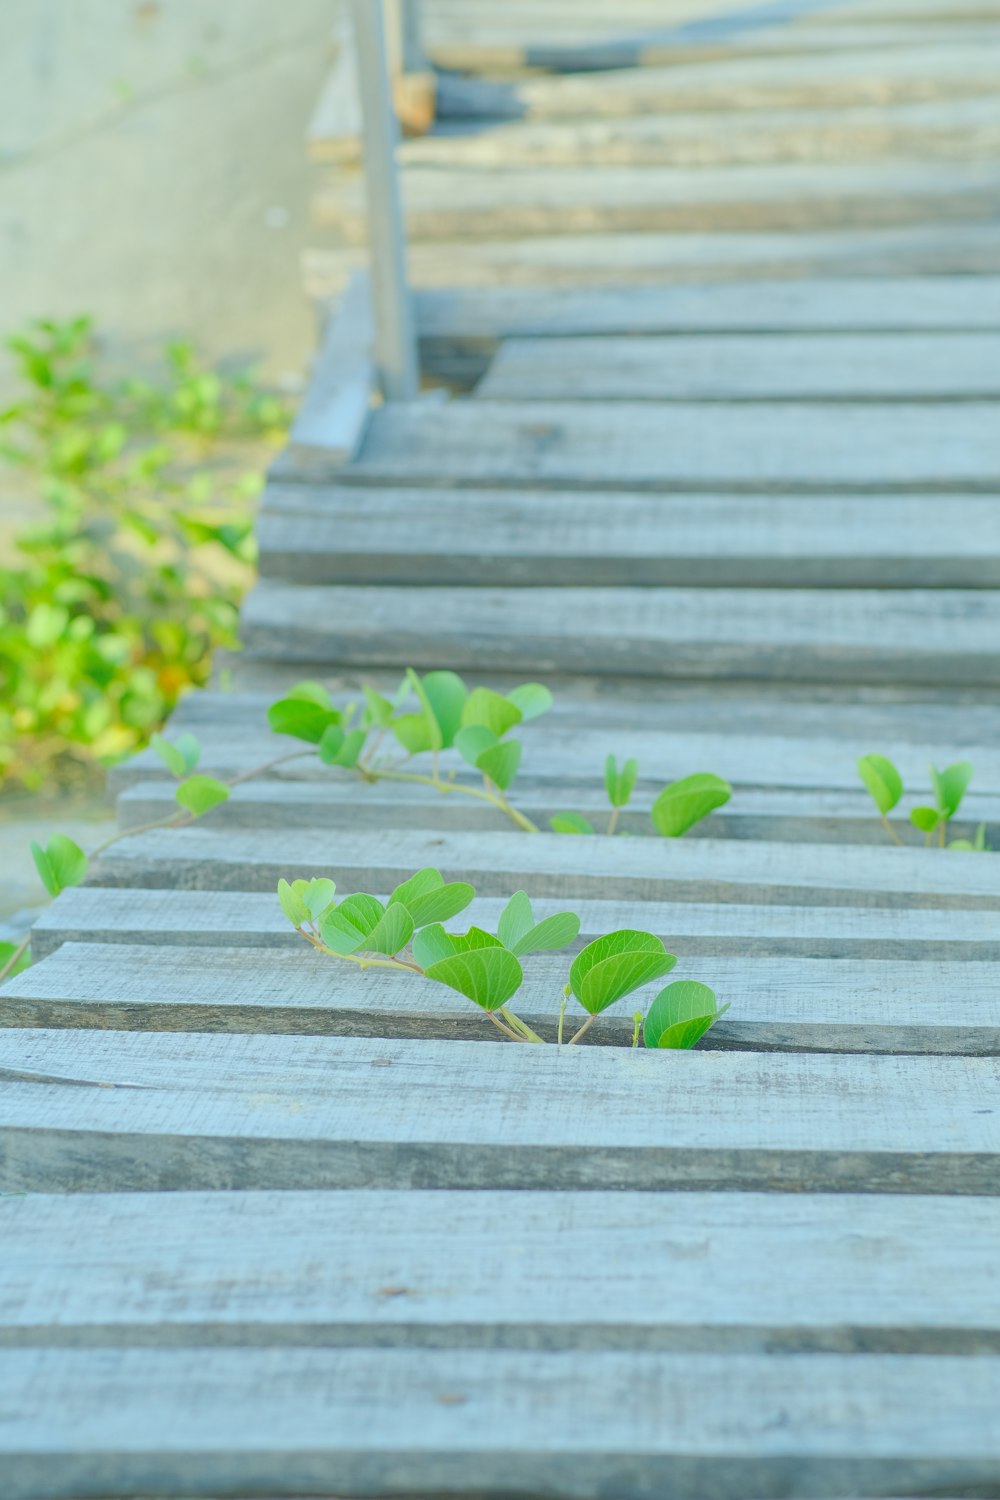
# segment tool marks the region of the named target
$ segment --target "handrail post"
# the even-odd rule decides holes
[[[417,396],[419,385],[414,316],[406,269],[405,231],[395,159],[398,129],[389,86],[382,8],[376,0],[351,0],[362,115],[369,240],[375,323],[374,352],[378,376],[386,401],[409,401]]]

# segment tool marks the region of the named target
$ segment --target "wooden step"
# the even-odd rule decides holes
[[[1000,1452],[995,1416],[1000,1399],[1000,1359],[952,1356],[704,1355],[597,1351],[290,1349],[9,1350],[0,1354],[0,1385],[10,1393],[0,1419],[0,1450],[8,1500],[28,1500],[81,1487],[126,1500],[140,1493],[241,1495],[461,1493],[471,1473],[483,1489],[580,1498],[608,1494],[638,1500],[652,1492],[692,1500],[710,1493],[722,1500],[777,1493],[804,1472],[817,1492],[867,1494],[903,1487],[940,1494],[985,1490],[994,1483]]]
[[[5,1144],[0,1190],[15,1192],[367,1187],[807,1191],[996,1194],[1000,1162],[1000,1119],[995,1110],[997,1059],[700,1051],[664,1054],[605,1047],[546,1047],[449,1041],[10,1029],[0,1032],[0,1122]]]
[[[995,399],[1000,393],[1000,340],[994,333],[951,335],[786,335],[762,339],[759,335],[741,334],[633,338],[591,337],[508,339],[502,342],[475,395],[480,399],[770,401],[825,402],[868,399],[877,401]]]
[[[995,649],[1000,623],[1000,598],[995,591],[908,590],[602,589],[599,609],[588,588],[520,589],[427,587],[408,591],[362,586],[299,586],[263,580],[249,596],[243,612],[243,641],[263,659],[290,662],[327,662],[335,667],[406,666],[437,669],[443,662],[456,671],[516,671],[542,677],[557,672],[622,670],[652,678],[689,677],[771,678],[899,684],[946,682],[983,685],[1000,683],[1000,662]]]
[[[915,848],[875,848],[708,840],[612,839],[509,832],[448,833],[423,830],[344,832],[334,840],[326,830],[256,831],[192,826],[133,834],[101,855],[91,874],[95,883],[120,887],[274,891],[280,878],[330,876],[344,887],[372,892],[389,891],[418,869],[435,865],[450,879],[469,880],[482,895],[508,897],[519,888],[534,896],[564,899],[609,897],[638,901],[725,901],[774,904],[995,909],[1000,896],[1000,860]]]
[[[997,1199],[806,1195],[792,1206],[785,1197],[744,1194],[347,1192],[40,1195],[0,1201],[5,1260],[0,1296],[0,1341],[6,1348],[225,1345],[566,1350],[617,1350],[741,1354],[995,1354],[1000,1351],[1000,1304],[991,1265],[1000,1225]],[[515,1288],[509,1277],[513,1253],[531,1270]],[[647,1300],[645,1288],[662,1277],[671,1295]],[[774,1259],[782,1261],[786,1275],[773,1276]]]
[[[458,994],[431,981],[374,969],[361,975],[350,965],[311,951],[299,938],[297,951],[257,952],[248,966],[245,947],[171,946],[167,961],[161,946],[70,942],[5,985],[0,1002],[0,1026],[173,1032],[177,1031],[441,1038],[493,1041],[496,1034],[478,1009]],[[996,999],[1000,970],[996,962],[923,960],[914,947],[906,961],[702,956],[682,958],[673,975],[707,982],[730,1010],[698,1045],[704,1049],[988,1055],[1000,1054],[1000,1011]],[[512,1004],[517,1014],[549,1040],[555,1040],[561,994],[570,960],[566,954],[539,954],[525,960],[525,984]],[[656,991],[625,998],[600,1016],[587,1033],[595,1043],[629,1046],[636,1003],[643,1009]],[[635,904],[626,919],[635,925],[649,921],[644,906]],[[579,1024],[571,1014],[566,1036]]]
[[[568,586],[887,587],[994,587],[1000,583],[1000,508],[991,496],[954,496],[944,508],[937,497],[678,495],[616,492],[612,497],[576,490],[463,490],[305,485],[277,481],[267,487],[257,531],[262,576],[303,584],[372,584]],[[481,391],[491,397],[559,396],[657,396],[669,382],[691,390],[697,379],[688,365],[645,360],[638,340],[615,367],[573,361],[574,346],[588,340],[506,342]],[[704,383],[731,388],[754,371],[717,368],[705,374]],[[858,378],[844,374],[856,394]]]
[[[684,959],[727,957],[897,961],[1000,962],[1000,939],[994,912],[982,910],[878,908],[838,906],[785,906],[682,901],[675,904],[607,899],[573,900],[586,939],[636,923],[638,909],[647,928],[669,939],[669,949]],[[255,964],[262,949],[300,950],[302,943],[281,912],[274,894],[221,891],[144,890],[108,887],[69,889],[39,915],[32,932],[32,951],[37,960],[53,954],[63,942],[144,945],[172,953],[179,947],[237,947],[252,951]],[[485,897],[476,899],[467,910],[469,923],[495,929],[505,900]],[[533,903],[539,918],[567,908],[564,898],[536,898]]]
[[[590,167],[552,169],[411,167],[400,178],[407,229],[412,240],[507,239],[534,235],[636,232],[705,232],[842,230],[949,221],[992,223],[1000,212],[1000,175],[992,164],[929,164],[907,161],[872,164],[787,164],[726,168],[614,167],[595,172]],[[315,223],[335,228],[349,245],[367,244],[367,205],[362,181],[339,173],[312,198]]]
[[[761,408],[741,403],[672,403],[664,407],[622,402],[595,409],[587,403],[466,401],[431,404],[418,402],[387,405],[374,413],[359,455],[345,470],[346,477],[384,484],[426,483],[444,486],[573,486],[618,490],[633,487],[682,491],[848,491],[852,492],[942,490],[995,492],[1000,486],[1000,427],[993,402],[838,403],[810,406],[775,401]]]

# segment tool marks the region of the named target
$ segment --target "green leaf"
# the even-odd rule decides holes
[[[406,907],[399,902],[389,906],[373,930],[368,934],[365,945],[366,950],[390,956],[394,955],[407,945],[414,933],[414,924],[413,919]]]
[[[481,725],[463,727],[455,736],[454,744],[462,758],[471,766],[478,769],[478,759],[481,754],[497,746],[499,742],[493,731]]]
[[[433,671],[420,679],[413,673],[414,687],[426,711],[431,714],[440,731],[440,748],[450,748],[462,721],[462,712],[468,696],[468,690],[462,678],[450,671]]]
[[[346,897],[338,904],[337,911],[366,937],[372,932],[381,920],[386,909],[378,899],[369,894],[359,892]]]
[[[287,697],[272,704],[267,711],[268,724],[275,733],[296,738],[312,744],[319,744],[327,728],[340,722],[340,713],[306,698]]]
[[[476,760],[476,766],[502,791],[506,791],[511,785],[516,777],[522,754],[522,742],[515,740],[501,742],[482,751]]]
[[[411,948],[415,960],[423,970],[440,960],[452,956],[455,950],[451,936],[440,924],[433,924],[415,933],[412,940]]]
[[[382,727],[388,723],[394,711],[394,705],[390,700],[365,684],[362,689],[366,703],[366,707],[363,721],[370,727]]]
[[[520,957],[536,951],[554,951],[565,947],[575,940],[579,933],[580,919],[576,914],[568,912],[552,914],[535,925],[511,945],[507,945],[514,954]]]
[[[54,897],[67,888],[78,885],[85,879],[88,868],[88,859],[85,853],[73,840],[62,834],[54,833],[44,848],[36,841],[32,841],[30,847],[36,868],[48,893]]]
[[[957,813],[974,772],[971,764],[963,761],[952,765],[940,772],[931,766],[930,771],[932,783],[943,820],[947,821]]]
[[[885,817],[898,803],[903,794],[903,781],[896,767],[885,757],[873,753],[862,756],[857,763],[858,774],[869,792],[880,814]]]
[[[589,821],[580,814],[573,812],[564,812],[552,816],[549,820],[550,827],[556,834],[564,834],[579,835],[594,834],[595,830]]]
[[[366,945],[370,935],[376,930],[383,917],[385,909],[377,899],[364,893],[358,893],[347,897],[337,906],[324,912],[319,922],[320,936],[325,945],[341,956],[348,956]]]
[[[311,913],[300,890],[295,888],[308,884],[299,880],[293,884],[284,879],[280,879],[277,888],[278,897],[282,911],[291,924],[297,929],[303,927],[311,918]]]
[[[304,680],[295,684],[287,693],[286,698],[300,700],[313,703],[329,711],[333,711],[333,704],[329,693],[323,685],[317,682],[309,680]]]
[[[973,852],[985,852],[987,848],[985,840],[986,832],[986,823],[980,823],[977,827],[974,840],[960,839],[950,841],[946,847],[950,850]]]
[[[731,787],[725,780],[711,773],[696,773],[666,786],[653,803],[650,816],[656,831],[665,837],[679,837],[717,808],[728,802],[731,796]]]
[[[474,887],[466,883],[450,883],[409,900],[406,905],[415,927],[421,928],[427,925],[447,921],[467,907],[475,896]]]
[[[461,727],[484,726],[500,739],[511,728],[522,721],[521,709],[509,699],[484,687],[478,687],[471,692],[465,702],[461,716]]]
[[[501,914],[498,926],[498,938],[503,945],[512,951],[519,940],[530,931],[535,924],[531,900],[524,891],[517,891],[510,899]]]
[[[669,972],[677,962],[675,956],[667,953],[661,940],[648,933],[635,930],[620,930],[597,939],[582,950],[571,966],[569,983],[571,991],[589,1014],[597,1014],[642,985]]]
[[[335,882],[328,878],[320,877],[304,882],[304,890],[298,892],[313,921],[317,921],[334,900],[336,889]],[[299,882],[295,882],[295,887],[299,887]]]
[[[508,702],[512,703],[520,712],[522,721],[526,722],[542,715],[553,707],[553,695],[546,686],[536,683],[528,683],[518,686],[506,695]]]
[[[191,812],[194,817],[199,817],[229,799],[230,789],[226,784],[212,777],[204,775],[193,775],[181,783],[176,789],[175,796],[178,804]]]
[[[643,1034],[645,1047],[684,1050],[692,1048],[729,1007],[718,1008],[715,992],[700,982],[688,980],[674,982],[663,989],[654,1000],[646,1017]]]
[[[390,726],[398,741],[409,754],[414,755],[435,749],[440,736],[440,732],[432,715],[426,711],[402,715],[393,718]]]
[[[390,895],[389,903],[401,902],[405,905],[413,898],[424,895],[443,886],[445,881],[439,871],[432,867],[425,867],[415,873],[405,881],[399,884]]]
[[[1,941],[0,946],[0,972],[7,965],[20,945],[9,941]],[[10,969],[6,975],[6,979],[11,979],[30,966],[31,960],[30,948],[23,952],[18,960]]]
[[[942,820],[942,816],[937,809],[925,806],[920,806],[913,809],[910,814],[910,820],[913,826],[925,834],[930,834],[936,829]]]
[[[518,990],[523,980],[523,972],[517,959],[503,947],[499,945],[454,955],[431,964],[425,971],[426,977],[456,990],[488,1012],[499,1010]]]
[[[608,755],[605,765],[605,785],[610,804],[616,808],[626,806],[630,799],[637,779],[638,765],[636,759],[627,759],[619,772],[615,755]]]
[[[156,733],[150,737],[150,746],[173,775],[178,778],[184,777],[194,770],[200,757],[200,745],[195,736],[189,733],[180,734],[174,742],[168,741],[162,734]]]
[[[500,942],[498,937],[479,927],[472,925],[465,934],[448,934],[452,944],[452,951],[456,953],[462,953],[503,946]]]
[[[345,734],[339,724],[332,724],[327,727],[318,743],[319,758],[324,764],[352,768],[356,765],[367,738],[367,731],[362,729],[350,730]]]

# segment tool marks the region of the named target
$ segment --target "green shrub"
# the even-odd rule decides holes
[[[259,390],[246,374],[228,375],[206,368],[186,343],[167,346],[164,376],[155,382],[111,379],[96,367],[89,319],[59,323],[43,320],[7,342],[21,380],[21,397],[0,414],[0,456],[20,471],[38,508],[38,520],[16,536],[15,556],[0,567],[0,781],[31,786],[121,758],[145,743],[186,690],[207,680],[213,648],[236,645],[237,609],[254,564],[251,509],[261,484],[259,473],[246,471],[249,454],[259,463],[262,444],[280,441],[287,416],[282,403]]]

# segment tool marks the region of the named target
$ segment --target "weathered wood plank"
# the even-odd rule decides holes
[[[545,674],[563,671],[628,672],[647,677],[732,677],[865,682],[997,684],[1000,668],[995,646],[1000,628],[1000,596],[994,591],[739,589],[603,589],[598,610],[590,589],[425,588],[408,591],[404,601],[397,590],[362,586],[294,586],[265,579],[253,590],[243,609],[243,641],[262,657],[292,663],[324,660],[338,666],[406,666],[437,669],[443,661],[456,670],[506,670]]]
[[[557,490],[446,490],[289,484],[278,481],[268,485],[257,530],[263,576],[303,583],[375,583],[647,586],[976,587],[1000,585],[1000,508],[987,496],[954,496],[945,508],[931,496],[824,497],[678,496]],[[699,377],[673,343],[696,347],[713,339],[670,340],[659,365],[642,357],[643,340],[631,340],[628,355],[615,368],[583,363],[588,340],[516,341],[504,345],[481,390],[492,397],[531,394],[587,396],[610,394],[653,396],[655,386],[683,386],[689,396],[698,382],[731,395],[738,383],[792,386],[775,370],[759,340],[746,336],[759,352],[748,365],[725,360]],[[840,384],[857,396],[860,380],[845,365]],[[543,353],[549,341],[564,351],[565,366]],[[819,364],[816,383],[834,384],[839,374],[824,375]],[[901,361],[912,341],[899,340]],[[828,343],[855,345],[846,337]],[[572,355],[582,345],[580,363]]]
[[[993,164],[914,163],[905,159],[899,162],[744,165],[698,169],[647,166],[609,168],[596,173],[588,167],[492,169],[411,166],[401,179],[407,231],[413,240],[491,239],[534,235],[624,232],[784,231],[880,227],[946,220],[992,222],[1000,209],[1000,179]],[[340,173],[315,193],[311,204],[316,223],[335,227],[349,245],[367,243],[367,212],[362,185]]]
[[[348,285],[340,307],[328,321],[304,399],[299,407],[288,439],[287,458],[307,472],[317,465],[326,468],[349,461],[358,451],[369,421],[376,379],[372,350],[373,330],[370,280],[361,272]]]
[[[775,402],[760,410],[737,403],[675,403],[665,408],[623,403],[601,409],[550,402],[469,402],[433,407],[400,403],[375,412],[359,456],[349,467],[350,478],[370,481],[476,485],[574,485],[626,489],[631,486],[679,490],[787,490],[907,491],[949,489],[990,492],[1000,487],[1000,432],[991,403],[845,403],[811,407]]]
[[[171,947],[166,965],[162,946],[72,942],[6,984],[0,996],[0,1026],[155,1031],[244,1032],[495,1040],[494,1031],[474,1005],[442,985],[376,969],[360,975],[351,966],[312,952],[300,941],[298,952],[256,953],[248,965],[245,948]],[[752,1047],[757,1049],[986,1055],[1000,1053],[1000,964],[923,960],[913,951],[907,962],[713,956],[682,961],[674,976],[707,981],[731,1009],[701,1043],[702,1048]],[[525,983],[513,1007],[531,1026],[553,1040],[569,958],[560,954],[533,956],[525,962]],[[629,996],[599,1017],[587,1034],[596,1042],[629,1045],[636,1000]],[[630,921],[645,922],[645,908],[635,906]]]
[[[1000,1180],[1000,1114],[995,1110],[998,1059],[701,1051],[668,1054],[603,1047],[485,1046],[474,1042],[29,1029],[0,1031],[0,1188],[9,1192],[352,1187],[771,1190],[995,1194]]]
[[[992,911],[707,904],[694,902],[664,903],[588,899],[574,902],[585,939],[641,921],[646,928],[669,937],[670,950],[687,959],[721,956],[827,958],[914,961],[1000,961],[1000,934]],[[233,946],[255,950],[276,948],[299,950],[302,940],[292,931],[272,894],[85,887],[66,891],[41,913],[33,929],[32,946],[36,959],[52,954],[63,942],[157,945],[163,948]],[[504,901],[498,898],[479,898],[466,910],[469,922],[495,929]],[[533,901],[539,918],[565,908],[567,902],[543,898]]]
[[[5,1392],[0,1438],[8,1500],[38,1500],[39,1495],[242,1494],[466,1494],[470,1473],[484,1490],[590,1499],[609,1494],[628,1500],[666,1493],[679,1500],[737,1500],[782,1492],[807,1480],[814,1496],[899,1492],[947,1493],[995,1485],[1000,1459],[995,1413],[1000,1399],[1000,1361],[992,1358],[812,1355],[780,1357],[562,1351],[190,1350],[10,1350],[0,1355],[0,1384]]]
[[[145,888],[273,890],[279,878],[327,875],[352,888],[374,892],[391,889],[420,867],[438,866],[448,879],[469,880],[483,896],[509,896],[520,887],[539,897],[592,898],[608,895],[620,900],[703,901],[885,907],[995,909],[1000,901],[1000,859],[955,856],[918,848],[868,848],[710,840],[571,838],[550,833],[397,831],[379,829],[340,833],[334,842],[326,830],[290,830],[286,833],[226,830],[197,825],[135,834],[112,847],[93,864],[91,877],[96,884]]]
[[[592,337],[505,339],[475,393],[479,399],[618,400],[685,400],[810,401],[992,398],[1000,394],[1000,341],[994,333],[914,335],[789,335],[768,339],[742,334],[634,338]]]
[[[17,1347],[288,1345],[559,1350],[622,1349],[729,1353],[994,1354],[1000,1351],[1000,1306],[992,1260],[1000,1230],[1000,1202],[994,1199],[785,1197],[741,1194],[461,1193],[347,1192],[336,1193],[38,1195],[0,1201],[5,1261],[0,1286],[0,1346]],[[649,1282],[662,1279],[670,1295],[649,1299]],[[511,1283],[511,1261],[529,1272]]]
[[[228,802],[213,811],[211,827],[265,830],[323,827],[338,831],[362,828],[421,828],[442,831],[505,830],[510,826],[505,815],[476,798],[442,795],[428,787],[390,783],[362,786],[354,779],[295,781],[274,778],[236,786]],[[725,838],[872,845],[884,845],[888,836],[876,817],[867,792],[739,788],[734,800],[689,831],[688,838]],[[515,795],[518,809],[547,830],[551,817],[569,808],[586,816],[596,830],[604,831],[610,817],[607,797],[599,778],[572,788],[556,776],[550,780],[520,778]],[[118,802],[119,824],[132,829],[172,816],[177,810],[174,781],[141,781],[126,789]],[[1000,827],[1000,797],[966,796],[960,817],[949,824],[949,839],[974,838],[980,823],[986,823],[988,840]],[[631,834],[650,834],[649,806],[660,788],[648,782],[638,787],[628,808],[619,813],[618,828]],[[902,822],[902,840],[920,847],[924,838]]]
[[[1000,237],[995,224],[931,224],[882,229],[850,229],[788,233],[632,233],[534,236],[515,240],[425,242],[411,245],[408,262],[412,284],[419,288],[512,288],[620,286],[626,277],[632,284],[785,277],[883,277],[974,274],[994,277],[1000,268]],[[308,295],[323,300],[340,295],[349,276],[365,265],[364,252],[352,246],[337,250],[306,250],[303,255],[303,276]]]

